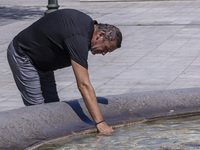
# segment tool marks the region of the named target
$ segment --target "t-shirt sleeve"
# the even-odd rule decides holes
[[[88,65],[87,61],[88,57],[88,38],[85,37],[80,35],[75,35],[69,38],[65,39],[64,44],[69,53],[71,59],[85,68],[88,69]]]

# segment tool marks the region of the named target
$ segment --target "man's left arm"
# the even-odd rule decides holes
[[[76,78],[78,88],[82,96],[86,106],[93,119],[95,123],[101,122],[103,119],[101,112],[98,105],[96,97],[95,92],[92,85],[91,84],[89,78],[88,70],[83,67],[77,63],[75,61],[71,60],[72,67]],[[100,133],[106,133],[104,134],[112,133],[114,130],[110,127],[104,122],[103,122],[99,124],[98,123],[97,128]]]

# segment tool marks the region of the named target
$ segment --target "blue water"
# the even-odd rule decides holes
[[[123,127],[116,129],[113,134],[108,136],[96,134],[91,134],[75,136],[55,143],[50,143],[42,146],[37,149],[40,150],[103,150],[101,149],[110,150],[196,150],[200,149],[200,116],[194,116],[196,117],[191,117],[175,119],[165,120],[161,120],[150,122],[142,123],[130,126]]]

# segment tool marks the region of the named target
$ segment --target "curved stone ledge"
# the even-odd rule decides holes
[[[94,129],[95,132],[94,124],[85,106],[83,101],[81,99],[68,102],[60,102],[34,106],[20,108],[20,109],[3,112],[0,113],[0,149],[25,149],[30,146],[36,144],[56,138],[62,136],[70,135],[71,134],[89,129]],[[183,89],[159,91],[148,92],[132,93],[112,96],[98,97],[99,106],[105,119],[108,124],[113,125],[118,125],[137,121],[146,120],[157,117],[167,117],[176,115],[196,113],[200,112],[200,88],[191,88],[187,89]]]

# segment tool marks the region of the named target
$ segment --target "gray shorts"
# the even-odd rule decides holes
[[[27,55],[21,56],[19,56],[15,49],[13,45],[13,42],[11,42],[8,48],[7,55],[8,61],[14,77],[14,79],[19,90],[21,94],[24,104],[28,106],[29,105],[33,105],[45,103],[55,102],[59,101],[59,98],[57,93],[55,80],[53,71],[47,72],[43,72],[39,71],[34,67],[30,61],[29,57]]]

